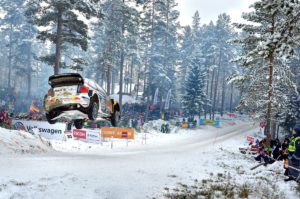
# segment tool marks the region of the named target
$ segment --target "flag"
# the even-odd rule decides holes
[[[153,101],[153,105],[156,105],[158,102],[158,98],[159,88],[157,88],[155,92],[155,93]]]
[[[29,109],[29,112],[32,113],[39,113],[40,111],[40,110],[36,105],[35,107],[34,103],[32,103]]]
[[[167,97],[166,96],[165,108],[166,110],[169,109],[170,102],[171,94],[171,88],[168,92]]]

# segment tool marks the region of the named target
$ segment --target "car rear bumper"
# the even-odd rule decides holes
[[[89,106],[90,102],[90,101],[89,97],[77,95],[75,96],[65,97],[61,98],[53,97],[48,97],[46,98],[44,103],[44,107],[47,112],[52,111],[58,110],[62,111],[73,110],[77,110],[84,111]]]

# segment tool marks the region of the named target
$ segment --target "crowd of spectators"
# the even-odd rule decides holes
[[[0,126],[8,128],[11,128],[11,123],[12,119],[27,119],[40,120],[45,119],[42,117],[44,117],[42,113],[42,99],[36,97],[32,98],[33,97],[20,96],[16,97],[16,93],[13,90],[9,92],[8,93],[6,88],[5,90],[0,90]],[[39,113],[30,112],[29,109],[32,104],[33,104],[41,110]]]
[[[278,139],[272,140],[268,143],[266,139],[262,139],[261,141],[257,141],[256,146],[258,150],[258,155],[254,159],[264,165],[272,164],[276,161],[284,161],[284,168],[285,170],[284,175],[288,177],[285,181],[296,180],[294,181],[300,182],[300,126],[298,126],[293,129],[292,137],[288,138],[285,138],[282,142]]]
[[[147,111],[147,104],[145,103],[135,103],[131,104],[124,104],[122,107],[122,116],[121,118],[122,126],[138,129],[143,125],[147,117],[147,120],[156,120],[161,119],[166,121],[179,117],[180,112],[172,110],[165,111],[167,110],[161,110],[161,108],[159,104],[155,106],[154,105],[150,105]]]

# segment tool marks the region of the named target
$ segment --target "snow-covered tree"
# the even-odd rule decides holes
[[[97,15],[96,9],[96,4],[99,0],[84,0],[80,1],[70,0],[32,0],[27,2],[27,14],[28,18],[32,19],[32,22],[39,27],[39,30],[37,38],[44,42],[49,41],[55,45],[55,52],[48,55],[44,55],[39,59],[54,67],[54,74],[58,74],[60,68],[67,67],[79,69],[84,62],[83,58],[77,57],[72,57],[68,58],[63,56],[62,52],[66,51],[69,45],[79,47],[86,52],[89,38],[88,33],[88,25],[86,20]],[[67,59],[71,64],[67,65]],[[86,19],[82,19],[82,17]]]
[[[243,84],[243,94],[241,102],[241,106],[250,109],[255,110],[259,118],[267,120],[267,133],[274,133],[275,129],[271,127],[275,121],[275,116],[286,107],[288,99],[287,95],[290,95],[295,92],[295,88],[294,79],[287,60],[294,55],[294,48],[297,44],[298,30],[297,26],[300,16],[299,2],[290,0],[279,0],[275,1],[261,0],[253,4],[254,11],[243,15],[243,18],[252,23],[242,24],[235,24],[245,32],[247,36],[238,42],[243,45],[244,49],[243,55],[239,59],[240,63],[246,68],[245,74],[236,78]]]
[[[98,20],[97,24],[95,24],[94,29],[93,45],[96,56],[96,76],[102,79],[102,85],[105,78],[106,82],[106,88],[108,93],[113,93],[115,84],[119,79],[119,92],[120,96],[119,103],[122,104],[122,94],[124,91],[124,75],[129,71],[125,71],[125,65],[131,65],[135,63],[138,52],[137,51],[137,44],[140,40],[138,36],[138,12],[135,7],[129,6],[134,2],[131,0],[108,0],[103,3],[101,7],[101,11],[103,15],[103,18]],[[119,75],[119,78],[115,78]]]
[[[24,4],[24,0],[13,0],[15,1],[8,0],[4,0],[0,2],[1,13],[2,12],[6,13],[5,14],[4,18],[0,20],[0,29],[4,38],[3,38],[2,42],[4,42],[5,43],[8,61],[7,65],[8,67],[7,84],[7,88],[11,88],[12,84],[12,77],[15,67],[13,67],[15,64],[17,56],[17,53],[19,45],[21,45],[22,41],[20,41],[20,35],[22,35],[21,27],[25,23],[24,20],[24,8],[23,10]]]
[[[201,114],[204,110],[204,106],[206,101],[205,88],[205,71],[202,67],[203,61],[201,58],[200,54],[196,53],[195,54],[191,60],[190,65],[190,71],[189,71],[187,79],[185,83],[185,93],[182,98],[182,103],[184,112],[192,117],[196,115],[197,114]]]
[[[192,30],[190,26],[185,26],[184,29],[182,42],[180,50],[180,62],[178,78],[180,90],[180,95],[182,95],[185,91],[184,86],[184,82],[186,81],[189,69],[188,66],[192,65],[190,64],[194,48],[193,49],[194,43],[194,42],[192,34]]]

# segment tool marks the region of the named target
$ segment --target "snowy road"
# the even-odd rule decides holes
[[[161,195],[165,187],[174,185],[179,182],[190,182],[197,178],[199,179],[209,175],[203,170],[211,166],[212,154],[226,140],[242,136],[247,132],[253,128],[249,123],[244,123],[222,129],[214,130],[209,130],[204,133],[195,134],[182,140],[160,146],[155,146],[147,145],[138,149],[130,149],[119,151],[103,152],[96,155],[61,153],[56,152],[51,154],[27,155],[6,155],[0,157],[0,198],[107,198],[111,199],[116,198],[150,198]]]

